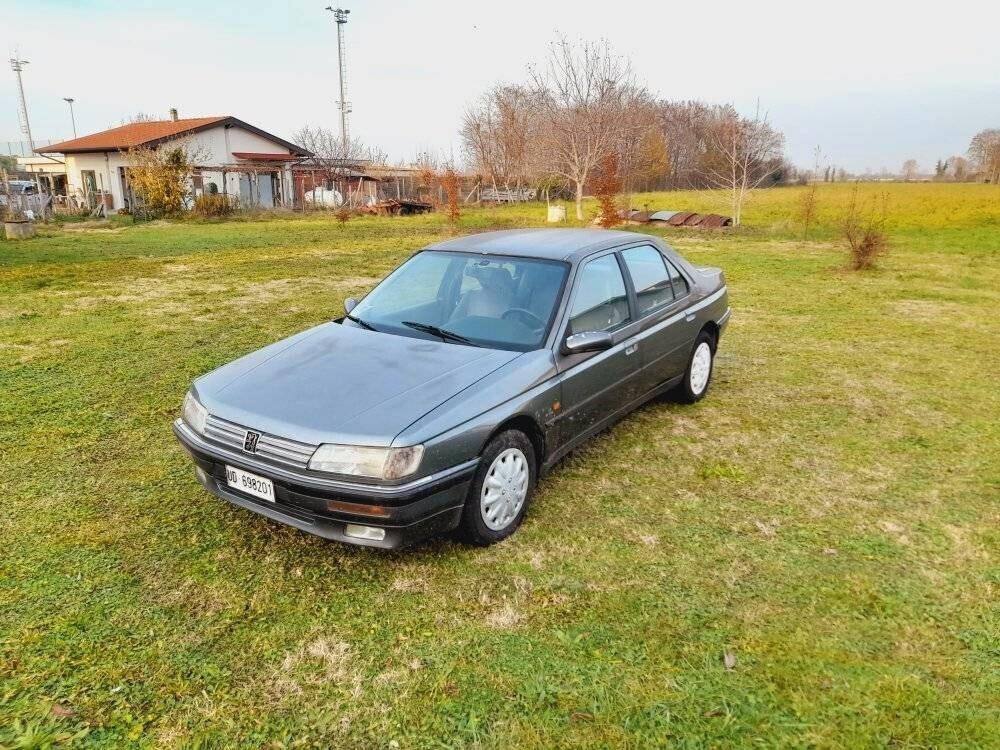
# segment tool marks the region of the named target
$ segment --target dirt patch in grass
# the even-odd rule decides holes
[[[309,640],[287,654],[282,661],[273,679],[273,694],[280,699],[285,699],[290,695],[300,695],[310,686],[321,684],[333,683],[353,693],[360,691],[363,683],[363,678],[353,663],[354,658],[350,644],[330,636],[319,636]]]

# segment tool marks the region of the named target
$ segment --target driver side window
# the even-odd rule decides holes
[[[610,331],[629,321],[630,317],[626,289],[619,265],[614,254],[610,254],[586,263],[580,271],[577,281],[577,288],[570,315],[569,334],[574,334],[592,331]]]

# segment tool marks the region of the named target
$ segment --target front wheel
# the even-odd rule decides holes
[[[713,371],[714,361],[714,341],[708,332],[702,331],[696,339],[682,381],[674,391],[675,399],[683,403],[694,403],[702,399],[707,392]]]
[[[464,541],[479,546],[486,546],[498,542],[511,535],[522,522],[535,481],[535,459],[533,446],[525,434],[517,430],[508,430],[495,437],[484,450],[466,501],[459,530]]]

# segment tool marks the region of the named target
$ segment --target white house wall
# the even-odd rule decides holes
[[[288,154],[288,148],[236,126],[228,128],[219,126],[187,136],[183,140],[189,144],[198,158],[197,163],[204,165],[212,165],[231,164],[237,161],[233,152],[273,153]]]
[[[109,191],[113,198],[114,204],[113,209],[124,207],[124,199],[122,193],[121,182],[118,176],[118,168],[127,164],[124,155],[118,152],[100,153],[66,154],[65,160],[67,179],[70,193],[84,194],[84,185],[81,172],[88,170],[94,171],[98,190]]]

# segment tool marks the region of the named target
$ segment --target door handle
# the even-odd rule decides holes
[[[635,353],[638,349],[638,343],[633,343],[626,346],[624,350],[625,356],[629,356]]]
[[[686,313],[685,314],[685,318],[686,322],[689,322],[693,321],[696,317],[696,313],[692,312],[688,312]]]

